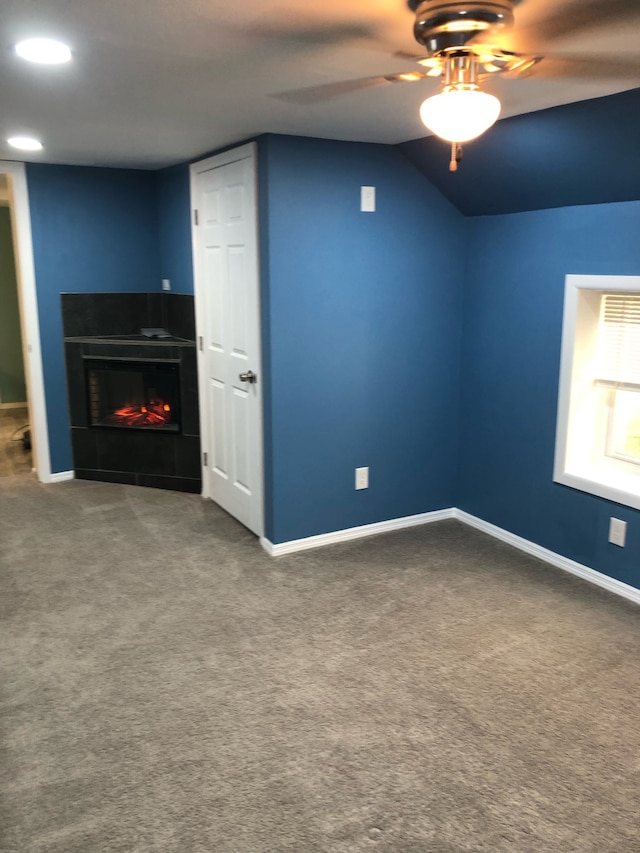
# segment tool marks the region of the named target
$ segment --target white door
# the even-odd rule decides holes
[[[199,377],[203,463],[203,492],[256,534],[263,535],[262,375],[261,371],[255,147],[253,143],[192,165],[192,201],[194,209],[194,259],[196,312],[199,341]]]

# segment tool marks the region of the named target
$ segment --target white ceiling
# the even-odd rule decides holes
[[[418,66],[393,57],[395,50],[421,52],[412,35],[413,17],[404,0],[329,0],[313,4],[299,0],[254,0],[244,3],[221,0],[2,0],[0,59],[0,158],[60,163],[155,168],[195,158],[216,149],[265,132],[270,132],[393,144],[426,135],[417,115],[420,101],[437,90],[437,80],[373,86],[322,102],[304,104],[286,94],[300,89],[410,70]],[[511,115],[640,87],[640,73],[621,79],[563,80],[492,80],[492,89],[503,100],[503,115]],[[603,27],[553,42],[553,51],[607,58],[615,53],[640,62],[640,0],[637,17],[623,26],[606,24],[606,8],[613,0],[603,0]],[[12,46],[20,39],[41,36],[56,37],[71,45],[75,60],[66,66],[35,66],[16,58]],[[549,46],[531,44],[532,25],[549,9],[580,4],[581,0],[524,0],[516,10],[518,33],[530,34],[527,46],[542,52]],[[44,152],[23,157],[3,142],[11,135],[35,135],[44,141]]]

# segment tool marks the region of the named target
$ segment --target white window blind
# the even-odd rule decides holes
[[[640,390],[640,293],[638,294],[604,294],[602,298],[601,318],[598,339],[598,374],[596,380],[597,384],[632,390]]]

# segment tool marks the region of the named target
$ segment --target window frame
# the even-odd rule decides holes
[[[640,470],[635,462],[626,462],[606,455],[606,425],[603,421],[603,407],[597,400],[597,394],[603,393],[604,389],[596,390],[593,383],[594,370],[588,366],[595,359],[599,310],[595,309],[603,293],[640,293],[640,276],[578,275],[566,275],[565,287],[553,481],[633,508],[640,509]],[[578,422],[584,435],[580,441],[576,441]],[[594,449],[598,443],[603,451],[595,458]]]

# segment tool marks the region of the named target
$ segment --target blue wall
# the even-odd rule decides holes
[[[160,290],[155,173],[141,171],[27,164],[27,173],[43,363],[52,472],[66,471],[72,468],[65,376],[60,296],[61,292],[143,292]]]
[[[268,189],[262,212],[268,238],[263,234],[262,278],[266,360],[270,373],[267,406],[266,456],[272,458],[267,483],[267,538],[278,542],[451,506],[455,503],[453,472],[457,464],[457,413],[459,386],[460,316],[466,233],[465,220],[399,153],[391,147],[284,137],[268,137],[262,143],[259,167]],[[360,185],[376,186],[377,213],[360,213]],[[354,491],[354,468],[370,466],[370,489]]]
[[[188,163],[156,172],[159,245],[160,278],[170,280],[172,292],[184,294],[194,294],[191,234],[191,211]]]
[[[640,275],[640,201],[531,212],[469,220],[470,236],[467,279],[465,286],[462,361],[461,432],[459,507],[507,530],[622,581],[640,587],[640,512],[552,482],[565,274]],[[607,543],[610,515],[628,521],[627,547],[623,549]]]

